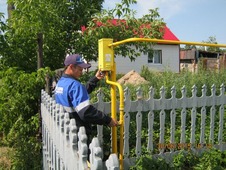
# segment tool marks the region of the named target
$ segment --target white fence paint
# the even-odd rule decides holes
[[[125,94],[124,105],[125,103],[124,126],[124,169],[129,169],[140,156],[145,152],[149,152],[151,155],[165,157],[169,162],[179,150],[191,150],[197,153],[201,152],[212,147],[220,149],[221,151],[226,150],[226,114],[224,109],[226,102],[225,87],[223,84],[219,90],[219,95],[216,95],[217,91],[214,85],[211,88],[211,96],[206,96],[207,88],[204,84],[202,88],[202,95],[198,98],[196,85],[192,87],[192,96],[187,98],[187,91],[184,86],[181,90],[182,97],[176,99],[176,89],[172,86],[170,98],[166,98],[166,91],[163,86],[160,90],[160,98],[155,99],[155,90],[152,88],[149,89],[147,100],[143,95],[143,91],[139,88],[136,93],[136,100],[132,102],[129,88],[124,89]],[[69,120],[68,114],[63,113],[61,108],[57,105],[55,105],[53,99],[49,97],[43,92],[42,103],[43,129],[44,136],[43,155],[45,162],[44,167],[54,166],[61,167],[68,169],[73,169],[65,166],[75,167],[75,165],[87,168],[86,162],[87,158],[86,154],[87,146],[84,146],[85,140],[81,143],[77,144],[78,135],[83,136],[84,132],[80,128],[80,134],[76,134],[76,129],[74,120]],[[94,157],[90,159],[95,166],[94,170],[98,166],[104,166],[100,163],[102,152],[101,147],[103,143],[103,126],[98,126],[98,130],[97,138],[94,138],[92,146],[97,152]],[[98,101],[92,105],[107,113],[110,113],[110,103],[103,101],[104,95],[100,89],[98,96]],[[116,155],[111,155],[106,164],[113,163],[106,168],[118,169],[118,161]],[[134,140],[135,142],[131,144]]]

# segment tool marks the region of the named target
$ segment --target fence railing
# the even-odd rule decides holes
[[[124,107],[124,150],[123,154],[124,160],[124,169],[129,169],[142,154],[149,153],[154,156],[160,156],[170,161],[175,154],[180,150],[191,150],[197,153],[210,148],[215,147],[222,151],[226,149],[226,114],[224,109],[226,102],[225,87],[223,84],[217,91],[214,84],[211,88],[211,95],[207,96],[207,88],[204,84],[200,97],[197,94],[197,86],[192,86],[191,97],[187,97],[187,91],[184,86],[181,90],[181,97],[177,99],[176,88],[172,87],[170,97],[166,97],[166,91],[164,87],[159,90],[160,96],[158,99],[154,98],[156,89],[150,88],[148,94],[144,95],[141,88],[137,89],[136,94],[136,100],[132,101],[130,91],[127,87],[124,91]],[[85,136],[83,127],[76,135],[76,128],[74,120],[69,120],[68,114],[63,112],[61,107],[55,104],[53,99],[47,95],[43,90],[42,93],[42,108],[44,145],[43,143],[43,155],[45,162],[44,166],[55,165],[56,159],[59,166],[66,166],[71,165],[77,161],[79,166],[86,168],[87,152],[86,154],[85,139],[79,144],[77,139]],[[104,165],[97,161],[101,161],[103,152],[102,148],[104,140],[103,139],[103,127],[98,125],[97,133],[97,137],[93,139],[91,146],[96,152],[91,153],[90,163],[95,165],[95,167]],[[96,108],[110,114],[110,103],[103,101],[104,95],[100,89],[97,98],[97,102],[93,104]],[[106,168],[119,168],[117,156],[113,154],[106,163]],[[74,156],[73,158],[69,154]]]

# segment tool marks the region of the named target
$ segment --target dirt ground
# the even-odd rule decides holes
[[[10,167],[11,163],[9,159],[9,155],[10,149],[6,147],[0,147],[0,170],[5,170],[10,169]]]
[[[148,83],[148,81],[147,81],[136,72],[137,71],[132,70],[126,74],[117,81],[119,83],[123,85],[129,84],[138,85],[146,83]]]

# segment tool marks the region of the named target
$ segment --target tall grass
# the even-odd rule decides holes
[[[201,90],[204,84],[205,85],[207,86],[207,95],[211,95],[211,88],[213,84],[216,86],[217,94],[219,94],[219,89],[221,85],[226,83],[226,70],[221,70],[217,72],[208,70],[200,69],[197,73],[193,73],[188,71],[183,71],[180,73],[175,73],[168,71],[160,73],[151,71],[146,67],[143,67],[142,71],[141,72],[141,76],[145,78],[150,83],[145,86],[154,87],[158,92],[159,90],[163,85],[165,87],[166,91],[166,97],[170,97],[170,90],[174,85],[175,89],[176,87],[177,97],[181,97],[181,88],[185,86],[187,90],[187,97],[191,96],[192,87],[195,85],[197,88],[197,96],[201,96]],[[157,97],[160,94],[156,93]]]

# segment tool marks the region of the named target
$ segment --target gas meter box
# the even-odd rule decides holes
[[[109,47],[108,45],[113,43],[113,39],[100,39],[98,43],[99,62],[98,65],[99,65],[99,69],[102,71],[112,71],[114,62],[114,56],[113,47]]]

